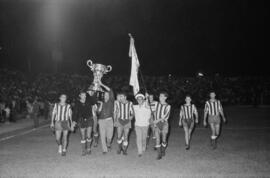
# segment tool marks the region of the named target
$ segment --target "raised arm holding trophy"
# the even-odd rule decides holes
[[[94,91],[92,92],[96,93],[98,101],[99,100],[103,100],[104,94],[104,87],[107,91],[109,88],[105,85],[103,84],[101,80],[104,74],[106,74],[112,70],[112,66],[109,65],[107,66],[98,63],[94,64],[91,59],[87,60],[87,65],[91,70],[93,72],[93,76],[94,78],[92,84],[89,86],[88,91]]]

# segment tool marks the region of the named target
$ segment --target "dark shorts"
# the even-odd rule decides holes
[[[193,128],[194,126],[194,119],[183,119],[182,121],[183,127]]]
[[[57,131],[61,131],[72,130],[70,129],[70,125],[69,121],[56,121],[55,124],[55,130]]]
[[[131,120],[125,119],[120,119],[118,120],[121,125],[123,126],[127,125],[130,121]]]
[[[118,119],[116,123],[115,124],[116,127],[129,128],[131,128],[131,121],[128,119],[124,120]]]
[[[209,125],[210,124],[220,124],[221,123],[221,119],[219,115],[210,115],[208,118]]]
[[[94,118],[81,118],[79,123],[79,127],[82,128],[94,127],[93,126],[94,122],[93,119]]]
[[[165,122],[159,122],[155,125],[156,127],[155,126],[157,132],[158,131],[159,131],[163,133],[168,133],[169,125],[167,121],[163,121]]]

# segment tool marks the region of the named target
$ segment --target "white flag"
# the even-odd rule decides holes
[[[132,61],[131,64],[131,71],[130,80],[129,84],[133,87],[133,92],[135,96],[140,90],[138,78],[138,72],[140,64],[138,58],[135,47],[134,40],[131,36],[130,34],[130,43],[129,54],[129,58],[130,56]]]

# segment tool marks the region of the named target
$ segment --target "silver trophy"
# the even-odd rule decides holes
[[[102,64],[95,64],[91,61],[93,60],[87,60],[87,65],[91,70],[93,73],[94,79],[92,83],[89,88],[89,90],[91,90],[95,92],[104,92],[104,91],[100,85],[101,81],[102,78],[104,74],[106,74],[112,70],[112,66],[108,65],[109,66],[106,66]]]

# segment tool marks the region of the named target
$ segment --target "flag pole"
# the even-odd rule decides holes
[[[139,67],[139,72],[143,86],[144,89],[146,93],[148,93],[147,88],[145,84],[142,72],[140,68]]]
[[[143,86],[144,89],[147,94],[148,94],[148,91],[145,84],[142,72],[140,68],[140,66],[138,70],[139,70],[139,75],[140,75]],[[151,114],[154,118],[154,113],[151,107],[151,104],[149,100],[149,97],[147,97],[147,101],[151,112]],[[131,34],[130,32],[129,34],[128,34],[130,38],[131,38],[135,41],[132,35]]]
[[[143,86],[144,89],[146,93],[148,93],[144,80],[143,75],[139,66],[139,75],[140,75]],[[129,34],[128,32],[129,37],[133,39],[135,39],[133,37],[130,32]],[[134,40],[134,41],[135,41],[136,40]]]

